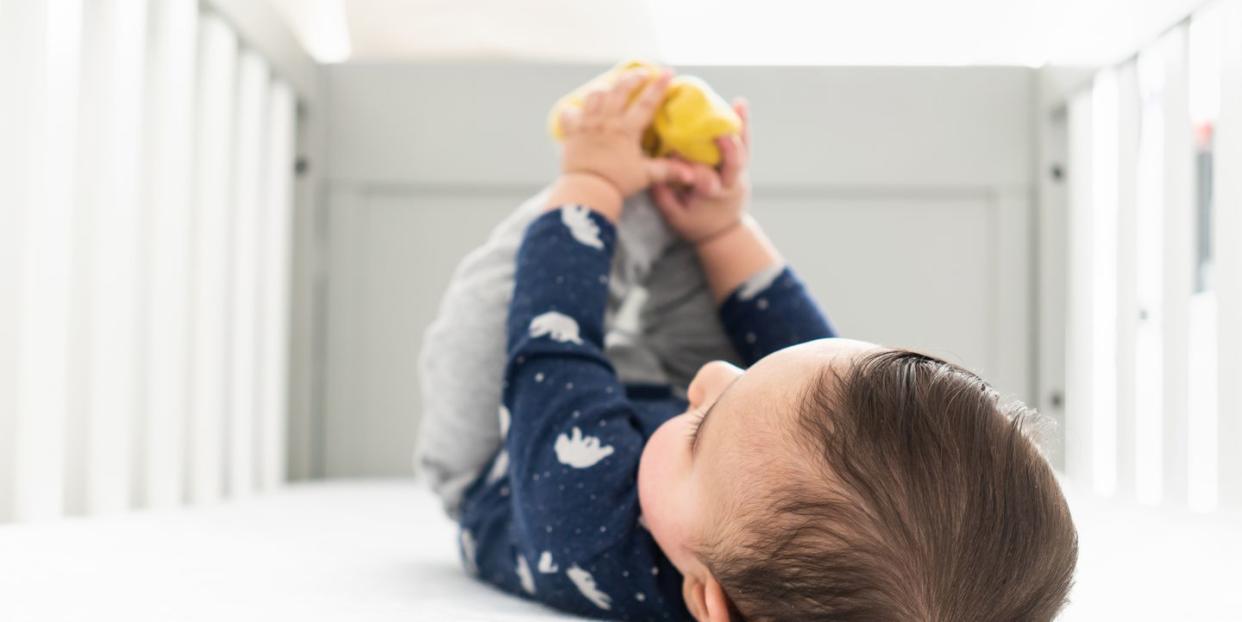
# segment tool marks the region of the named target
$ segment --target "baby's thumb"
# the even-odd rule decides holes
[[[675,191],[668,184],[656,184],[651,187],[650,192],[653,202],[664,217],[671,225],[679,222],[685,207],[679,199]]]
[[[692,183],[694,179],[694,172],[689,164],[669,158],[656,158],[646,160],[647,178],[649,184],[675,183],[686,184]]]

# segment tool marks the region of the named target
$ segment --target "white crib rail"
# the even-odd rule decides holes
[[[146,5],[132,0],[103,0],[84,3],[83,54],[77,158],[78,228],[86,234],[77,257],[75,287],[82,287],[84,302],[73,307],[81,337],[71,345],[71,359],[85,363],[81,402],[70,406],[69,427],[80,432],[69,447],[68,502],[70,511],[95,514],[120,511],[129,505],[132,488],[131,468],[140,371],[140,271],[141,219],[140,181],[142,100],[146,34]]]
[[[1189,306],[1192,284],[1191,263],[1193,226],[1193,147],[1188,95],[1186,41],[1185,28],[1176,28],[1160,42],[1165,71],[1163,93],[1164,139],[1163,247],[1162,301],[1163,417],[1163,498],[1166,503],[1183,505],[1187,502],[1189,453],[1188,440],[1188,358]]]
[[[1070,220],[1069,327],[1067,337],[1066,470],[1100,494],[1205,511],[1242,505],[1242,287],[1242,181],[1235,173],[1242,164],[1242,0],[1230,0],[1206,7],[1129,61],[1100,71],[1091,90],[1076,95],[1069,104]],[[1194,119],[1215,120],[1211,216],[1213,277],[1207,285],[1196,285],[1196,144]]]
[[[146,269],[145,376],[144,404],[139,431],[137,501],[143,507],[167,507],[180,503],[184,496],[185,463],[184,452],[190,354],[191,236],[193,193],[195,75],[199,4],[194,0],[166,0],[152,4],[149,20],[144,135],[144,208],[150,239],[144,263]]]
[[[191,300],[191,321],[193,328],[188,438],[189,465],[188,496],[192,502],[211,502],[220,498],[223,491],[223,467],[225,409],[228,403],[227,367],[228,323],[228,268],[232,172],[231,168],[237,40],[231,29],[218,18],[204,16],[199,27],[196,157],[194,222],[193,226],[194,264],[194,290]]]
[[[68,396],[65,372],[67,366],[71,259],[71,222],[74,211],[74,155],[79,67],[81,8],[78,0],[50,0],[38,3],[0,2],[0,137],[0,178],[6,195],[0,199],[0,503],[0,518],[34,519],[58,514],[62,511],[66,405]]]
[[[269,72],[267,64],[255,53],[246,50],[239,58],[238,86],[232,162],[234,178],[232,245],[229,260],[231,267],[231,329],[227,449],[228,465],[227,490],[234,496],[248,495],[253,491],[255,479],[255,425],[257,417],[257,368],[258,360],[260,231],[262,219],[261,205],[263,192],[261,173],[265,151],[263,127],[266,121]]]
[[[284,480],[289,267],[296,96],[280,72],[237,35],[232,25],[195,0],[0,0],[0,163],[6,195],[0,199],[0,522],[210,501],[274,487]]]
[[[1222,74],[1220,116],[1218,123],[1216,162],[1219,171],[1229,171],[1215,177],[1215,233],[1214,246],[1217,271],[1217,379],[1219,424],[1218,433],[1218,458],[1221,502],[1224,507],[1242,508],[1242,177],[1235,173],[1242,170],[1242,2],[1231,0],[1222,8]]]
[[[286,414],[288,410],[289,328],[291,284],[294,130],[296,121],[295,98],[288,84],[277,82],[270,86],[261,210],[261,242],[259,302],[260,343],[258,373],[257,485],[262,490],[271,490],[284,481],[286,466]]]

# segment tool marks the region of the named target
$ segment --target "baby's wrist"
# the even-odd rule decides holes
[[[739,286],[758,272],[784,262],[779,254],[764,234],[756,221],[748,215],[744,215],[738,225],[717,237],[694,248],[717,302],[723,301]]]
[[[599,213],[614,223],[618,221],[621,213],[624,198],[618,187],[605,177],[596,173],[585,171],[563,172],[553,184],[546,208],[552,209],[569,204],[583,205]]]
[[[690,242],[697,249],[701,250],[709,246],[719,246],[745,226],[745,218],[740,216],[739,218],[731,223]]]

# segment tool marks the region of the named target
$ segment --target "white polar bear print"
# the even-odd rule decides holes
[[[519,578],[522,587],[527,593],[532,595],[536,593],[534,578],[525,557],[519,554],[517,560],[516,572]]]
[[[604,610],[610,610],[610,605],[611,597],[602,591],[597,587],[593,578],[589,572],[579,567],[575,564],[570,567],[567,571],[567,575],[582,594],[589,600],[598,607]]]
[[[507,437],[507,433],[509,429],[511,417],[510,412],[502,403],[498,410],[498,414],[500,429],[500,434],[503,439]]]
[[[533,318],[529,328],[530,336],[536,338],[546,335],[557,342],[571,342],[575,344],[583,344],[579,334],[579,328],[577,322],[571,317],[555,311],[549,311]]]
[[[584,436],[578,427],[573,427],[572,432],[572,437],[563,434],[558,435],[554,448],[559,462],[580,469],[591,467],[614,452],[614,448],[609,445],[602,446],[598,437]]]
[[[589,217],[589,210],[586,206],[574,205],[569,205],[562,208],[562,222],[568,229],[575,240],[587,246],[602,250],[604,246],[599,237],[599,227]]]
[[[749,301],[757,295],[769,288],[776,279],[784,270],[784,266],[777,265],[756,274],[743,283],[738,292],[738,298],[743,301]],[[766,301],[764,306],[766,309]]]
[[[557,572],[560,567],[553,562],[551,551],[544,551],[540,557],[537,566],[538,572],[545,574],[551,574]]]
[[[509,465],[509,455],[507,450],[502,449],[497,456],[490,471],[486,481],[489,483],[494,483],[498,481],[507,474]]]
[[[468,530],[462,529],[459,536],[461,550],[465,563],[467,572],[471,574],[478,574],[478,570],[476,558],[476,544],[472,533]]]

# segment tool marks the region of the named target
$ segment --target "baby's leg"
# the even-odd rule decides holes
[[[421,476],[441,498],[449,514],[455,516],[463,494],[501,445],[499,408],[505,361],[506,319],[513,286],[515,257],[527,226],[544,211],[546,191],[526,202],[495,228],[484,245],[468,255],[457,268],[443,299],[437,317],[426,332],[419,361],[422,407],[415,461]],[[623,382],[668,383],[662,363],[641,334],[639,317],[642,298],[631,295],[632,284],[646,279],[656,261],[675,240],[645,195],[629,200],[618,228],[619,241],[611,272],[606,324],[609,329],[607,352]]]
[[[658,260],[676,241],[676,237],[667,227],[657,209],[643,193],[627,201],[618,229],[618,240],[614,257],[610,293],[610,300],[605,319],[605,346],[606,354],[621,380],[627,383],[670,384],[669,379],[659,358],[643,337],[642,313],[647,303],[648,293],[640,284],[646,281]]]
[[[684,390],[699,368],[706,362],[719,359],[736,362],[738,358],[720,323],[716,305],[691,246],[679,240],[667,226],[645,192],[632,198],[627,204],[619,234],[618,261],[614,267],[614,275],[619,271],[625,276],[626,290],[614,317],[609,318],[605,343],[608,355],[624,381],[668,384]]]
[[[693,248],[679,240],[657,260],[648,278],[642,284],[647,296],[640,315],[643,344],[661,364],[668,382],[675,387],[686,388],[702,365],[713,360],[725,360],[740,365],[740,359],[725,333],[719,318],[718,306],[708,286]]]
[[[468,254],[458,266],[441,301],[437,317],[425,332],[419,363],[422,404],[415,457],[416,471],[443,500],[447,512],[455,517],[464,491],[501,444],[498,414],[505,357],[505,321],[513,287],[515,257],[526,227],[543,212],[545,192],[533,197],[497,225],[484,245]]]

